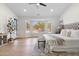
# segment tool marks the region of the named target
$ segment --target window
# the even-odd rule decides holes
[[[48,21],[42,21],[30,20],[32,21],[27,21],[26,24],[26,33],[38,33],[45,32],[49,33],[50,32],[51,33],[52,32],[52,28],[50,27],[52,27],[51,23],[48,23]]]
[[[45,30],[45,22],[41,21],[32,21],[33,29],[33,33],[35,33],[44,32]]]

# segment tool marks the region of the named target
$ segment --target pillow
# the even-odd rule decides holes
[[[71,33],[71,37],[74,37],[79,38],[79,30],[72,30]]]
[[[67,32],[67,37],[71,37],[71,32],[69,32],[71,31]]]
[[[60,35],[65,36],[66,36],[66,30],[64,29],[62,29]]]
[[[67,37],[71,37],[71,30],[69,29],[67,29],[66,37],[67,35]]]
[[[61,32],[62,37],[63,36],[70,37],[71,35],[71,29],[63,29]]]

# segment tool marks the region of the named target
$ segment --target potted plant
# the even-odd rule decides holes
[[[12,39],[11,35],[14,30],[13,23],[13,22],[12,18],[9,18],[7,26],[9,34],[10,34],[10,39],[9,37],[8,41],[12,41]]]

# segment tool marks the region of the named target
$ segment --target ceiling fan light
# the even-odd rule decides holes
[[[52,12],[55,10],[53,9],[49,10]]]
[[[24,9],[24,13],[25,12],[28,10]]]
[[[39,6],[39,3],[36,4]]]

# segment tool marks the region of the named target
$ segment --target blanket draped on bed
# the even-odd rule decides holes
[[[57,39],[55,40],[49,40],[48,39],[47,44],[52,45],[64,45],[64,42],[66,42],[62,39]]]

